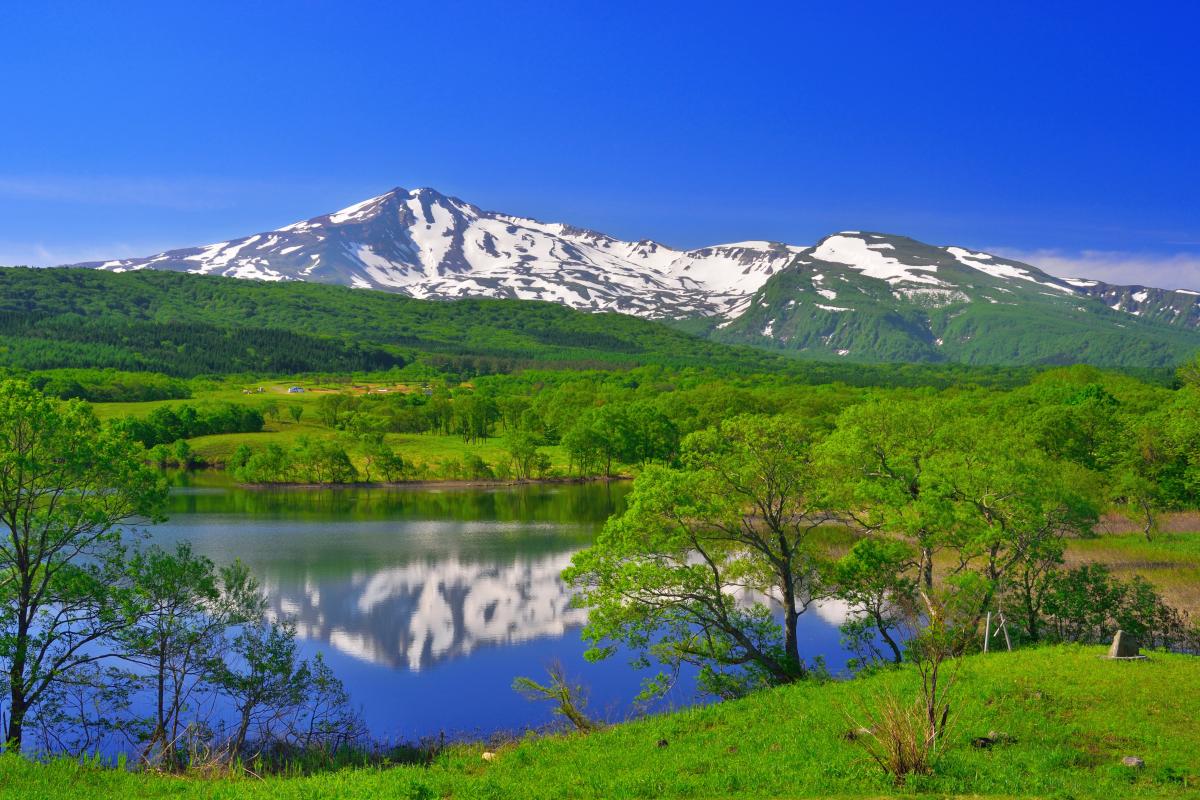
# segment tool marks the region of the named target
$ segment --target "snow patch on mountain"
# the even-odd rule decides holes
[[[803,248],[764,241],[747,241],[682,251],[648,240],[628,242],[586,229],[486,211],[430,189],[395,190],[328,214],[242,239],[159,254],[150,258],[109,261],[87,265],[116,271],[150,268],[270,280],[308,280],[392,291],[420,298],[494,297],[551,301],[594,311],[613,310],[647,317],[734,316],[745,308],[750,298],[769,277],[787,267]]]
[[[904,282],[943,285],[942,281],[926,272],[937,272],[937,265],[915,265],[902,263],[899,259],[885,255],[879,251],[892,245],[869,243],[854,231],[828,237],[812,251],[812,256],[823,261],[846,265],[870,277],[881,279],[893,284]]]
[[[1074,293],[1070,287],[1046,281],[1040,281],[1028,270],[1010,264],[997,262],[994,257],[985,253],[976,253],[960,247],[949,246],[944,249],[964,265],[994,277],[1003,278],[1010,278],[1028,281],[1052,288],[1070,294]]]

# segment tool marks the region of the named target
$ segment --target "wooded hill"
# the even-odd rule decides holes
[[[421,362],[439,371],[466,376],[507,372],[528,368],[607,369],[645,365],[712,370],[732,374],[777,373],[811,385],[836,381],[856,385],[1017,385],[1036,369],[1063,359],[1032,352],[1027,360],[997,357],[991,364],[866,363],[840,358],[822,361],[700,338],[664,323],[613,313],[591,313],[541,301],[470,299],[451,301],[419,300],[391,293],[301,282],[274,283],[149,270],[117,274],[76,268],[41,269],[0,267],[0,366],[22,370],[97,368],[158,372],[179,377],[237,373],[271,374],[377,372]],[[1153,367],[1142,376],[1160,379],[1172,371],[1158,357],[1125,365],[1126,369]],[[1187,351],[1177,342],[1176,356]]]
[[[545,302],[498,300],[423,301],[387,293],[297,282],[272,283],[152,271],[113,274],[85,269],[0,268],[0,366],[30,369],[93,367],[156,371],[178,376],[244,372],[273,373],[378,371],[403,366],[419,357],[436,367],[461,372],[500,372],[528,366],[609,367],[656,363],[673,366],[726,367],[740,371],[769,371],[787,366],[787,359],[760,351],[708,342],[657,323],[619,314],[592,314]]]

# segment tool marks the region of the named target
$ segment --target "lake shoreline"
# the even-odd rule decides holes
[[[303,490],[349,489],[461,489],[496,488],[548,485],[577,485],[597,483],[627,482],[633,480],[633,476],[623,475],[612,476],[564,477],[512,480],[469,480],[435,479],[386,482],[305,483],[299,482],[273,483],[233,483],[235,487],[259,491],[304,489]]]

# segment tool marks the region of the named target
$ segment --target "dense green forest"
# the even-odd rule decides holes
[[[645,363],[726,367],[741,370],[769,370],[787,364],[782,358],[752,349],[713,344],[653,322],[617,314],[591,314],[548,303],[498,300],[421,301],[392,294],[297,282],[279,284],[151,271],[117,274],[89,270],[0,268],[0,365],[25,368],[94,367],[156,371],[174,375],[374,371],[403,366],[416,357],[439,368],[467,372],[499,372],[529,366],[627,366]]]

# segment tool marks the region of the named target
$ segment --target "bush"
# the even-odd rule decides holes
[[[1101,643],[1111,639],[1118,629],[1135,637],[1143,647],[1184,647],[1192,635],[1185,616],[1169,606],[1144,578],[1137,576],[1126,582],[1116,578],[1103,564],[1085,564],[1075,568],[1058,572],[1052,577],[1043,608],[1050,627],[1058,640],[1066,642]]]

